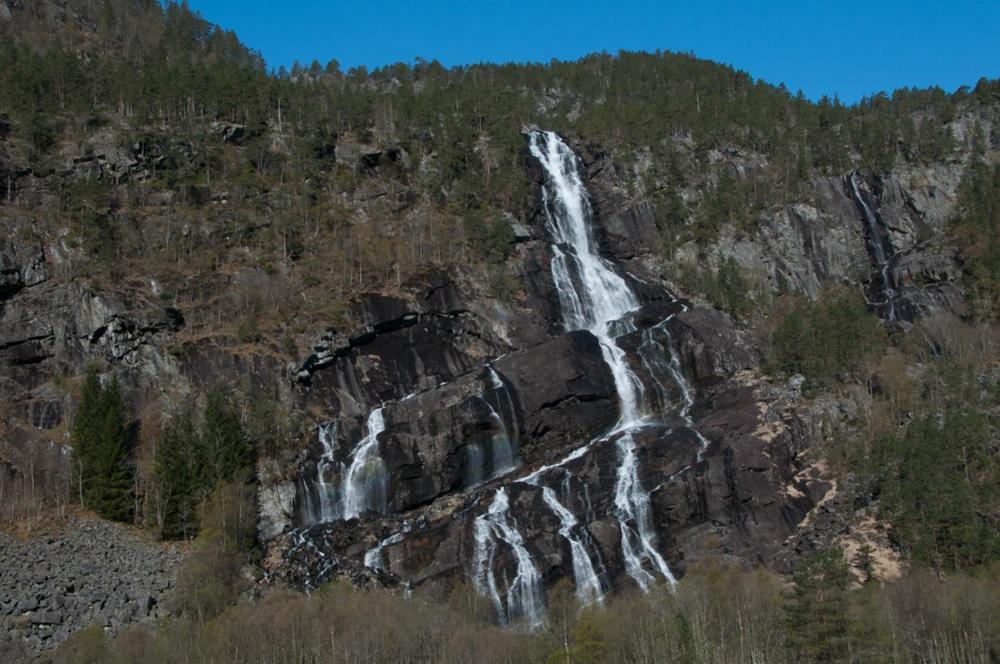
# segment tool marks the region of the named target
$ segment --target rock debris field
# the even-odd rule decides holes
[[[164,598],[173,586],[182,556],[176,546],[164,546],[143,538],[127,528],[91,519],[73,518],[58,532],[40,534],[24,541],[0,532],[0,662],[29,660],[43,651],[58,646],[74,632],[91,624],[97,624],[114,634],[130,623],[156,620],[164,611]]]

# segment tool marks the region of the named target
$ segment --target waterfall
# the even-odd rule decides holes
[[[532,132],[529,136],[529,149],[550,176],[541,191],[547,229],[553,240],[551,269],[561,308],[565,330],[589,330],[599,341],[603,359],[612,373],[619,402],[619,419],[613,431],[602,440],[618,434],[617,446],[620,460],[616,483],[615,515],[622,531],[622,548],[627,570],[641,588],[646,589],[654,577],[643,567],[646,563],[671,582],[675,579],[657,549],[649,509],[649,497],[640,484],[633,431],[647,423],[642,412],[643,386],[628,364],[625,351],[616,344],[616,336],[635,329],[621,320],[640,305],[624,278],[599,254],[592,230],[593,211],[580,175],[580,164],[574,153],[554,132]],[[508,513],[509,505],[504,488],[498,490],[487,514],[475,520],[477,588],[490,595],[501,619],[508,623],[514,616],[527,615],[534,624],[534,612],[540,605],[534,596],[538,573]],[[604,589],[583,540],[577,531],[585,532],[571,511],[559,501],[554,491],[540,482],[544,473],[581,455],[596,441],[589,441],[557,463],[539,469],[521,481],[541,488],[544,503],[560,520],[560,535],[569,543],[577,593],[583,604],[601,599]],[[516,580],[508,587],[506,612],[493,569],[493,561],[500,540],[516,553],[518,563]]]
[[[675,579],[665,560],[658,551],[649,508],[649,495],[642,487],[638,474],[638,458],[635,452],[635,444],[632,430],[624,432],[618,440],[620,463],[615,494],[615,511],[619,522],[623,555],[627,573],[645,591],[655,579],[644,567],[644,561],[649,561],[660,574],[673,584]]]
[[[509,501],[505,488],[499,488],[496,493],[488,511],[474,520],[475,552],[475,569],[474,582],[481,593],[490,595],[498,616],[503,624],[509,624],[522,617],[528,621],[529,626],[534,627],[541,625],[544,619],[544,599],[540,573],[536,568],[512,517],[509,513]],[[514,579],[507,584],[505,607],[494,569],[494,563],[502,542],[516,558],[516,573]]]
[[[338,433],[337,422],[332,422],[319,425],[316,435],[323,450],[315,466],[315,481],[301,476],[300,485],[304,489],[302,512],[305,523],[310,525],[357,517],[367,510],[384,514],[387,508],[387,479],[385,466],[379,454],[378,437],[385,429],[383,410],[381,406],[372,410],[366,420],[364,434],[353,450],[350,466],[336,460]]]
[[[643,363],[654,382],[663,402],[667,402],[668,387],[661,378],[664,374],[680,392],[680,403],[676,413],[684,426],[694,433],[700,444],[698,459],[700,461],[710,442],[696,428],[690,413],[695,401],[694,388],[683,372],[680,357],[673,338],[667,326],[676,314],[672,314],[658,324],[643,331],[643,340],[637,351]],[[681,311],[687,311],[688,306],[681,304]],[[658,341],[656,334],[661,335],[665,342]]]
[[[868,229],[869,244],[880,275],[883,303],[887,305],[886,316],[889,322],[894,322],[896,318],[895,300],[897,296],[890,271],[890,260],[887,249],[888,242],[882,223],[870,206],[860,190],[857,180],[857,171],[850,173],[849,180],[853,196],[861,209]]]
[[[476,442],[466,444],[465,451],[466,460],[465,481],[466,488],[474,487],[480,484],[484,481],[485,477],[484,467],[485,463],[483,450],[481,445]]]
[[[598,339],[604,360],[612,373],[620,405],[619,420],[612,434],[618,434],[617,445],[620,461],[617,475],[614,510],[622,532],[622,549],[627,571],[642,589],[646,589],[653,577],[643,566],[647,563],[672,583],[675,579],[657,549],[649,508],[649,497],[640,483],[633,431],[646,423],[642,410],[643,387],[628,364],[625,351],[616,344],[615,335],[635,329],[621,320],[640,305],[626,281],[598,253],[592,230],[593,213],[587,192],[580,177],[580,163],[572,150],[553,132],[532,132],[529,137],[530,151],[539,161],[550,177],[541,190],[547,228],[554,242],[551,268],[561,307],[565,330],[589,330]],[[566,537],[571,541],[578,594],[600,593],[600,583],[594,584],[593,569],[579,539]],[[564,524],[563,534],[572,533],[563,519],[558,501],[547,499],[543,488],[543,498]]]
[[[366,552],[364,558],[364,566],[372,570],[385,569],[382,552],[386,546],[398,543],[404,540],[406,530],[396,533],[384,539],[380,540],[376,546]]]
[[[600,577],[595,570],[586,546],[576,532],[579,525],[578,521],[571,511],[564,506],[558,499],[555,492],[549,487],[535,484],[541,488],[543,500],[549,509],[559,518],[560,523],[559,534],[570,544],[571,554],[571,559],[578,598],[583,606],[603,599],[604,589]]]
[[[495,479],[508,473],[518,465],[516,444],[518,427],[516,414],[508,388],[494,368],[487,363],[486,383],[483,392],[474,397],[488,409],[491,428],[488,441],[483,442],[475,441],[465,445],[466,466],[465,475],[465,488],[474,487],[487,480]],[[496,406],[492,403],[491,398],[495,399]],[[505,412],[507,419],[498,409]]]
[[[588,195],[579,174],[580,165],[575,153],[553,132],[532,132],[529,138],[531,151],[549,175],[549,181],[542,188],[542,200],[546,218],[546,227],[554,242],[551,268],[561,307],[565,330],[589,330],[599,341],[604,359],[612,372],[620,403],[619,430],[640,423],[639,402],[643,386],[627,365],[624,351],[618,347],[611,334],[613,324],[638,307],[638,301],[626,282],[598,252],[592,229],[593,214]]]
[[[517,448],[519,441],[519,430],[517,414],[509,389],[501,376],[491,365],[487,364],[487,378],[497,401],[497,407],[501,412],[497,411],[489,401],[485,399],[491,411],[491,418],[502,426],[504,436],[501,448],[494,448],[494,478],[515,467],[517,463]]]
[[[378,436],[386,429],[382,406],[371,411],[366,421],[366,433],[354,450],[351,463],[347,470],[343,484],[343,509],[342,518],[347,519],[357,517],[367,510],[384,514],[387,508],[387,481],[384,463],[379,454]]]
[[[319,514],[311,514],[313,522],[321,523],[332,518],[337,501],[334,495],[334,500],[330,500],[330,494],[335,490],[326,481],[327,472],[338,465],[333,456],[337,450],[337,422],[331,422],[319,425],[317,435],[320,444],[323,448],[323,452],[316,464],[316,492],[319,505]]]
[[[490,412],[490,419],[494,426],[490,441],[490,479],[496,478],[505,474],[515,467],[516,463],[515,454],[508,428],[504,420],[488,400],[483,399]]]

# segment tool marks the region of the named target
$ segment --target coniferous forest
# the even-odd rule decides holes
[[[771,85],[733,67],[670,51],[597,53],[569,62],[444,66],[421,59],[370,70],[314,61],[274,69],[235,35],[174,0],[3,0],[0,7],[0,507],[1,550],[93,518],[112,522],[151,549],[175,551],[182,561],[160,597],[140,597],[141,611],[109,613],[124,585],[92,601],[77,579],[57,595],[14,588],[13,572],[0,576],[0,660],[70,662],[997,662],[1000,650],[1000,79],[955,89],[898,89],[848,104]],[[638,488],[627,496],[616,474],[632,455],[598,456],[622,422],[603,336],[560,327],[557,274],[547,174],[526,136],[539,129],[557,132],[578,157],[601,255],[637,293],[635,308],[609,328],[642,398],[669,413],[660,439],[635,434]],[[384,483],[384,503],[322,519],[348,491],[366,439],[381,457],[360,470]],[[645,518],[676,581],[657,577],[652,553],[639,572],[608,557],[633,530],[645,537]],[[597,450],[553,492],[528,473],[584,448]],[[485,453],[501,438],[516,448],[507,521],[490,497],[510,470]],[[537,625],[513,608],[526,576],[522,552],[531,560],[545,616]],[[575,583],[581,546],[603,580],[601,601],[583,602]],[[648,494],[649,513],[619,514],[638,493]],[[542,517],[557,495],[574,514]],[[558,363],[569,365],[561,392],[532,392],[563,378]],[[622,523],[602,528],[603,509]]]

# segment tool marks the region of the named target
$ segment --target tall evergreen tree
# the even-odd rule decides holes
[[[801,560],[793,576],[794,585],[787,599],[785,608],[788,631],[788,645],[799,661],[820,662],[834,662],[849,661],[848,651],[850,630],[847,594],[852,578],[842,550],[832,547]]]
[[[130,461],[131,442],[132,436],[128,426],[128,417],[117,380],[112,380],[106,387],[101,387],[96,370],[90,369],[85,378],[73,430],[74,459],[75,478],[81,502],[105,518],[127,521],[131,514],[132,469]]]
[[[94,510],[106,518],[124,521],[130,517],[132,510],[131,492],[132,488],[132,470],[130,462],[131,437],[128,427],[126,410],[117,380],[113,379],[102,391],[100,431],[94,457],[96,474],[92,477],[89,501]]]
[[[203,487],[208,493],[216,483],[226,480],[239,479],[242,472],[249,468],[253,460],[253,450],[245,434],[237,411],[220,391],[212,391],[207,395],[201,437],[201,452],[203,456]]]
[[[862,574],[862,584],[868,584],[877,580],[875,570],[874,549],[870,544],[866,543],[861,545],[852,560],[852,564]]]
[[[97,444],[101,427],[101,408],[102,388],[95,368],[90,367],[85,376],[73,424],[71,437],[73,449],[73,475],[74,489],[81,503],[86,504],[84,487],[91,487],[91,479],[95,472],[94,449]]]
[[[195,515],[199,487],[194,456],[199,444],[191,412],[183,412],[164,425],[157,442],[154,463],[150,501],[157,528],[162,538],[189,538],[194,536],[196,530]]]

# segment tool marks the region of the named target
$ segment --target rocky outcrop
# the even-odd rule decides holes
[[[24,288],[41,284],[47,279],[44,251],[41,247],[8,243],[0,246],[0,302],[8,300]]]
[[[151,543],[127,528],[92,519],[73,518],[59,531],[37,535],[23,542],[0,532],[0,635],[0,659],[12,662],[30,660],[44,649],[57,646],[76,630],[95,623],[115,635],[128,624],[139,622],[151,623],[166,614],[165,599],[174,584],[181,557],[176,547]]]
[[[776,566],[785,560],[787,541],[830,486],[822,477],[801,472],[810,441],[796,411],[800,399],[794,389],[771,388],[752,372],[743,371],[707,390],[698,403],[706,415],[697,422],[708,441],[708,448],[687,428],[650,427],[636,435],[642,484],[649,487],[657,533],[671,569],[678,574],[707,555]],[[454,584],[475,573],[474,520],[489,508],[496,483],[487,483],[470,491],[442,496],[430,504],[367,523],[359,520],[318,525],[280,537],[275,543],[274,573],[287,582],[310,587],[335,575],[357,579],[369,551],[379,548],[379,574],[397,584],[403,581],[445,595]],[[581,455],[549,472],[541,484],[555,487],[595,548],[608,588],[631,586],[622,563],[619,525],[614,515],[619,450],[614,436],[596,439]],[[560,522],[542,499],[540,486],[519,479],[538,466],[530,463],[498,481],[507,485],[511,515],[546,585],[574,573],[568,542],[559,534]],[[508,574],[515,575],[514,560],[507,560]]]
[[[591,332],[563,332],[549,261],[554,251],[545,242],[544,213],[532,217],[536,229],[519,240],[513,262],[524,279],[523,307],[543,312],[542,325],[486,309],[454,280],[439,291],[443,299],[366,297],[357,306],[355,331],[326,333],[298,373],[308,400],[337,415],[319,427],[299,465],[294,507],[273,518],[289,486],[267,492],[269,533],[284,522],[283,533],[268,542],[267,579],[309,588],[339,575],[361,584],[404,584],[442,593],[471,578],[482,588],[484,573],[509,580],[523,577],[525,560],[535,567],[541,587],[576,574],[580,547],[587,551],[603,592],[640,583],[642,576],[625,553],[645,527],[622,501],[648,501],[652,532],[646,544],[663,557],[658,572],[677,575],[708,555],[786,569],[799,529],[830,489],[823,472],[812,472],[808,452],[814,429],[797,384],[773,387],[760,375],[761,354],[727,314],[675,300],[650,273],[624,275],[641,306],[617,324],[617,344],[640,384],[642,407],[653,409],[639,428],[617,429],[621,394],[606,353]],[[778,213],[762,228],[774,238],[767,253],[784,244],[790,250],[773,265],[773,278],[816,294],[828,281],[870,271],[864,236],[840,178],[816,181],[826,201],[820,208],[803,204]],[[650,207],[628,205],[607,156],[588,147],[585,174],[592,184],[597,239],[604,254],[641,267],[652,250],[647,241],[655,224]],[[353,490],[346,479],[359,469],[377,479],[385,500],[374,509],[349,512],[331,506]],[[516,524],[518,543],[494,544],[481,540],[483,523]],[[487,461],[498,440],[513,450],[510,464],[497,468]],[[759,258],[766,254],[758,240],[743,239],[741,246]],[[374,463],[359,462],[363,442]],[[625,464],[635,464],[635,477],[622,476]],[[564,513],[551,506],[556,495]],[[492,545],[488,564],[481,556]]]
[[[613,382],[596,339],[590,333],[582,331],[559,336],[538,346],[504,355],[486,367],[478,367],[456,379],[425,390],[415,392],[385,405],[383,411],[386,424],[379,451],[388,475],[387,498],[390,513],[404,512],[466,488],[493,474],[498,468],[471,469],[501,427],[520,463],[534,464],[567,451],[611,426],[618,414]],[[342,417],[334,423],[336,440],[331,462],[347,465],[353,451],[350,443],[364,436],[365,417]],[[319,441],[319,428],[302,465],[312,471],[327,452]],[[308,521],[301,504],[297,508],[300,524]],[[309,494],[300,492],[299,500],[309,500]],[[316,478],[307,474],[307,484]]]

